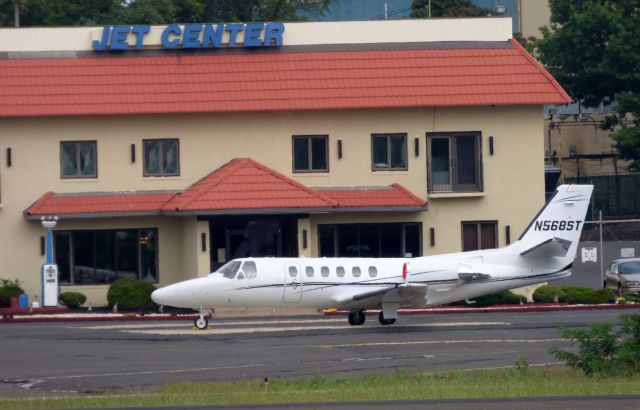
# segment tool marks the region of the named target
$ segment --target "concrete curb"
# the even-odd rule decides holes
[[[175,320],[190,321],[196,318],[197,314],[156,313],[143,315],[131,313],[72,313],[65,311],[23,313],[15,312],[9,314],[0,312],[4,317],[0,318],[0,323],[74,322],[95,321],[170,321]],[[527,304],[523,305],[506,305],[486,307],[456,307],[452,306],[409,309],[399,309],[399,315],[472,313],[533,312],[588,310],[640,310],[640,304],[615,304],[591,305],[543,304]],[[336,315],[348,315],[348,310],[327,310],[322,311],[323,315],[331,316]],[[255,312],[250,312],[249,316],[274,316],[272,312],[266,315]],[[247,316],[247,314],[239,314],[235,315],[216,315],[220,317],[240,317]],[[369,310],[368,314],[377,314],[380,310]],[[303,313],[308,315],[308,310]]]

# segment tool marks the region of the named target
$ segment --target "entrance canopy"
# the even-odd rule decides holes
[[[219,215],[317,213],[367,211],[388,211],[413,212],[426,210],[427,202],[398,184],[381,187],[309,188],[249,158],[236,158],[206,176],[183,191],[175,192],[142,191],[128,192],[76,193],[59,193],[47,192],[23,212],[27,219],[37,219],[46,215],[54,215],[64,219],[86,219],[104,217],[171,215]]]

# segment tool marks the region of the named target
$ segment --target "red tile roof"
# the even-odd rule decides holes
[[[386,187],[341,188],[339,189],[328,189],[320,188],[317,190],[338,203],[340,207],[382,207],[405,206],[426,206],[426,201],[414,195],[399,184],[393,184],[392,186]]]
[[[84,215],[89,216],[93,214],[131,214],[135,215],[152,214],[158,214],[161,206],[174,196],[174,193],[138,192],[100,193],[58,194],[47,192],[25,211],[26,216],[31,217],[49,215]]]
[[[211,173],[165,204],[164,211],[203,211],[257,209],[308,208],[331,208],[338,204],[321,194],[249,158],[236,158]]]
[[[529,55],[514,39],[507,43],[498,42],[494,47],[470,42],[467,48],[436,49],[427,47],[423,49],[318,51],[295,52],[284,49],[274,53],[216,53],[202,55],[176,54],[157,56],[80,58],[0,59],[0,117],[211,112],[341,109],[395,107],[536,104],[568,103],[571,99],[546,70]]]
[[[144,192],[56,194],[48,191],[24,212],[27,218],[32,219],[47,215],[66,217],[91,218],[101,216],[135,216],[158,215],[264,213],[309,212],[338,212],[355,208],[378,210],[382,209],[415,211],[425,209],[427,203],[398,184],[387,187],[311,189],[251,159],[237,158],[217,169],[181,193],[155,192]]]

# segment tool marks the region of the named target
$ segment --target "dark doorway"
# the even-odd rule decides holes
[[[211,265],[214,270],[229,260],[246,257],[298,257],[297,240],[297,220],[300,216],[273,216],[267,217],[249,216],[245,217],[235,216],[225,216],[210,218],[211,246]]]

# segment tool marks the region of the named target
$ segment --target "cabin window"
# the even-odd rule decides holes
[[[369,276],[372,277],[376,277],[377,275],[377,268],[374,266],[370,266],[368,269]]]
[[[328,277],[329,275],[329,268],[325,266],[321,267],[321,275],[324,277]]]
[[[290,277],[297,277],[297,268],[294,266],[289,266],[288,268],[288,272]]]
[[[305,270],[306,276],[309,277],[313,277],[314,275],[314,268],[310,266],[307,266]]]
[[[247,279],[251,279],[256,277],[257,275],[257,269],[254,261],[247,261],[243,263],[242,269],[243,271],[246,276]]]
[[[241,264],[241,262],[237,261],[230,261],[230,262],[224,265],[219,269],[218,268],[218,272],[223,274],[224,277],[231,279],[233,279],[238,271]]]
[[[237,276],[236,279],[241,280],[245,279],[245,277],[242,271],[240,271]]]
[[[358,267],[353,267],[352,270],[352,275],[355,277],[360,277],[361,273],[361,269]]]
[[[345,275],[345,268],[340,266],[336,268],[336,272],[338,277],[344,277]]]

